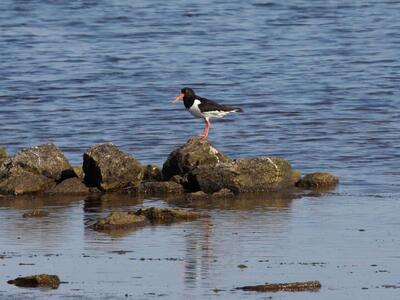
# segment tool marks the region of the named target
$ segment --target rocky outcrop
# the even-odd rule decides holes
[[[293,171],[288,161],[277,157],[260,157],[256,158],[239,159],[217,164],[211,169],[206,166],[199,166],[192,172],[194,179],[201,190],[209,194],[217,192],[224,188],[228,189],[236,194],[247,192],[266,192],[277,191],[288,188],[294,187],[295,183],[299,180],[299,176],[298,172]]]
[[[329,173],[317,172],[316,173],[312,173],[305,176],[295,184],[299,187],[310,189],[329,189],[333,188],[338,184],[339,180],[339,178]]]
[[[180,221],[194,220],[200,217],[198,213],[190,211],[187,211],[179,209],[159,208],[153,207],[147,208],[139,209],[135,214],[139,216],[144,216],[152,223],[170,223]]]
[[[50,189],[62,180],[75,176],[71,166],[61,151],[53,144],[47,144],[39,146],[25,149],[20,151],[13,157],[6,160],[0,167],[0,193],[7,194],[12,194],[16,195],[29,193],[40,192]]]
[[[2,147],[0,145],[0,166],[8,157],[6,150]]]
[[[75,178],[70,178],[65,180],[58,184],[47,192],[47,193],[54,194],[69,194],[84,195],[89,193],[90,191],[88,187],[83,184],[82,180],[77,177],[73,177]]]
[[[146,221],[145,216],[135,214],[126,212],[112,212],[111,214],[104,218],[99,219],[93,226],[93,229],[102,231],[103,230],[107,231],[109,230],[126,229],[134,227],[139,227],[145,225]]]
[[[128,186],[138,186],[143,178],[143,168],[139,162],[130,155],[119,150],[118,147],[112,144],[101,144],[93,146],[84,153],[83,162],[83,170],[85,175],[84,179],[86,184],[89,186],[96,187],[103,191],[113,191],[121,189]]]
[[[172,152],[168,157],[162,168],[162,173],[165,180],[168,180],[175,175],[179,175],[183,177],[190,175],[193,170],[201,166],[207,167],[211,169],[217,164],[230,161],[229,158],[218,150],[210,143],[206,139],[198,137],[190,138],[187,143]]]
[[[36,275],[24,277],[19,277],[13,280],[9,280],[8,282],[9,284],[13,284],[20,287],[32,287],[49,288],[56,289],[58,288],[60,284],[60,280],[58,276],[54,275],[40,274],[41,275]]]

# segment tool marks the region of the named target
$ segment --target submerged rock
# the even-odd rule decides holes
[[[18,195],[28,193],[41,192],[53,187],[56,183],[68,178],[74,177],[75,175],[68,161],[60,150],[53,144],[46,144],[34,147],[21,150],[13,157],[6,160],[0,167],[0,193],[5,193]]]
[[[23,218],[27,218],[36,217],[34,218],[47,217],[49,214],[49,212],[41,210],[33,210],[28,212],[27,212],[23,214]]]
[[[224,188],[229,190],[236,194],[246,192],[264,192],[277,191],[288,188],[293,187],[299,179],[299,173],[293,171],[288,161],[277,157],[259,157],[255,158],[239,159],[217,164],[212,168],[205,166],[198,166],[192,173],[196,182],[201,190],[210,194],[217,192]]]
[[[8,157],[6,150],[2,147],[0,145],[0,166]]]
[[[80,178],[74,177],[75,178],[70,178],[65,180],[58,184],[47,192],[49,193],[62,194],[83,194],[81,195],[87,194],[90,192],[89,188],[85,186],[85,185]]]
[[[187,141],[187,143],[172,152],[167,159],[162,168],[162,173],[165,180],[168,180],[175,175],[179,175],[183,177],[188,174],[189,174],[196,168],[200,166],[206,166],[211,169],[219,163],[228,162],[230,159],[218,150],[210,143],[206,139],[199,137],[193,137]]]
[[[58,276],[54,275],[40,274],[41,275],[36,275],[24,277],[19,277],[13,280],[9,280],[8,282],[9,284],[13,284],[20,287],[45,287],[49,288],[56,289],[58,288],[60,284],[60,280]]]
[[[119,150],[118,147],[112,144],[102,144],[98,145],[94,145],[84,153],[83,170],[85,174],[85,183],[89,186],[97,187],[101,190],[108,191],[118,190],[128,186],[138,186],[143,178],[143,169],[140,163],[130,155]]]
[[[162,179],[162,174],[161,170],[158,166],[152,165],[148,165],[143,168],[144,172],[143,179],[143,181],[161,181]]]
[[[171,181],[164,181],[158,182],[155,181],[151,182],[146,182],[142,183],[139,189],[141,193],[143,193],[150,196],[151,195],[157,195],[176,194],[180,194],[184,193],[184,189],[183,186],[175,182]]]
[[[150,222],[155,223],[169,223],[186,220],[192,220],[200,217],[199,213],[177,209],[161,208],[151,207],[147,208],[139,209],[135,214],[138,216],[145,216]]]
[[[275,292],[282,291],[295,292],[308,291],[313,292],[318,291],[321,287],[321,283],[318,281],[308,281],[304,282],[283,283],[273,284],[268,284],[268,283],[261,285],[249,286],[245,286],[236,288],[236,289],[240,289],[246,291],[269,292]]]
[[[335,187],[338,183],[339,182],[339,178],[329,173],[317,172],[316,173],[312,173],[305,176],[300,180],[296,184],[298,187],[316,189],[327,189]]]
[[[145,225],[146,221],[145,216],[139,215],[134,214],[126,212],[112,212],[107,217],[99,219],[93,226],[93,229],[98,230],[107,230],[124,229],[133,227],[137,227]]]

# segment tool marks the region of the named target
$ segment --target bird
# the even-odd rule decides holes
[[[173,100],[170,102],[175,103],[183,99],[184,107],[195,117],[204,119],[205,125],[204,131],[198,136],[207,139],[211,125],[210,120],[216,118],[222,118],[227,115],[233,112],[240,112],[244,111],[239,107],[235,107],[222,105],[216,102],[200,96],[196,95],[193,89],[188,87],[181,88],[181,93]]]

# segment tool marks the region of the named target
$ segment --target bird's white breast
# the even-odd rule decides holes
[[[200,100],[196,99],[195,98],[193,105],[189,108],[189,112],[194,116],[200,118],[204,117],[203,116],[202,112],[201,112],[199,107],[197,106],[201,103]]]

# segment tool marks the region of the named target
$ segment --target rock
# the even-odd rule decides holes
[[[75,176],[71,166],[61,151],[53,144],[46,144],[34,147],[21,150],[13,157],[6,160],[0,167],[0,193],[6,193],[15,195],[38,192],[41,192],[53,187],[56,183]]]
[[[234,197],[234,193],[230,190],[226,188],[223,188],[217,192],[214,193],[210,196],[213,198],[230,198]]]
[[[71,165],[60,150],[53,144],[46,144],[38,146],[24,149],[20,151],[12,158],[6,162],[8,168],[19,166],[25,170],[32,173],[44,176],[55,181],[60,181],[74,176]]]
[[[40,217],[47,217],[49,214],[49,212],[40,210],[33,210],[28,212],[27,212],[23,214],[23,218]]]
[[[0,145],[0,166],[8,157],[6,150],[2,147]]]
[[[0,167],[0,193],[5,194],[9,194],[18,195],[30,193],[42,192],[51,188],[56,185],[54,181],[42,175],[37,174],[29,172],[23,169],[19,166],[12,166],[2,173],[1,174],[1,170],[5,165],[6,163]]]
[[[90,192],[89,188],[85,186],[81,179],[74,177],[75,178],[70,178],[63,181],[48,191],[47,190],[48,193],[63,194],[83,194],[81,195],[87,194]]]
[[[209,199],[210,197],[210,195],[202,191],[199,191],[195,192],[189,193],[184,196],[186,196],[186,200],[192,201]]]
[[[83,180],[84,178],[84,174],[83,170],[81,166],[73,166],[73,170],[76,176],[77,178],[78,176],[78,178]]]
[[[9,280],[8,282],[9,284],[13,284],[20,287],[45,287],[49,288],[56,289],[58,288],[60,284],[60,280],[58,276],[54,275],[40,274],[41,275],[36,275],[24,277],[19,277],[13,280]]]
[[[281,158],[273,157],[256,157],[258,158],[238,159],[223,163],[219,163],[212,168],[205,166],[199,166],[192,172],[194,179],[201,190],[210,194],[217,192],[224,188],[229,190],[236,194],[246,192],[268,192],[277,191],[288,188],[293,187],[298,180],[298,173],[293,171],[288,161]]]
[[[184,188],[179,184],[175,182],[169,181],[163,181],[161,182],[146,182],[142,183],[139,189],[141,193],[143,193],[147,195],[156,195],[175,194],[180,194],[184,193]]]
[[[327,173],[318,172],[316,173],[312,173],[305,176],[299,181],[296,184],[298,187],[316,189],[327,189],[335,187],[338,183],[339,182],[339,178],[331,174]]]
[[[162,180],[162,176],[161,169],[157,166],[152,165],[148,165],[143,168],[144,173],[143,180],[144,181],[160,181]]]
[[[188,220],[192,220],[200,217],[199,213],[177,209],[159,208],[151,207],[147,208],[139,209],[135,214],[139,216],[145,216],[150,222],[155,223],[169,223],[179,221]]]
[[[88,186],[97,187],[101,190],[108,191],[118,190],[130,185],[135,186],[139,185],[143,177],[143,169],[140,163],[130,155],[119,150],[118,147],[112,144],[102,144],[93,146],[84,153],[83,170],[85,174],[85,182]]]
[[[105,230],[124,229],[133,227],[137,227],[145,225],[146,221],[145,216],[133,214],[126,212],[112,212],[108,217],[99,219],[93,226],[93,229],[98,230]]]
[[[198,137],[193,137],[187,141],[187,143],[172,152],[167,159],[162,168],[162,173],[165,180],[168,180],[175,175],[179,175],[183,177],[188,174],[189,174],[196,168],[200,166],[207,166],[211,168],[219,163],[228,162],[230,159],[225,155],[219,151],[210,143],[206,139]]]
[[[236,288],[236,289],[240,289],[246,291],[269,292],[276,292],[280,291],[295,292],[308,291],[313,292],[318,291],[321,287],[321,283],[318,281],[308,281],[304,282],[283,283],[273,284],[268,284],[268,283],[261,285],[249,286],[245,286]]]

